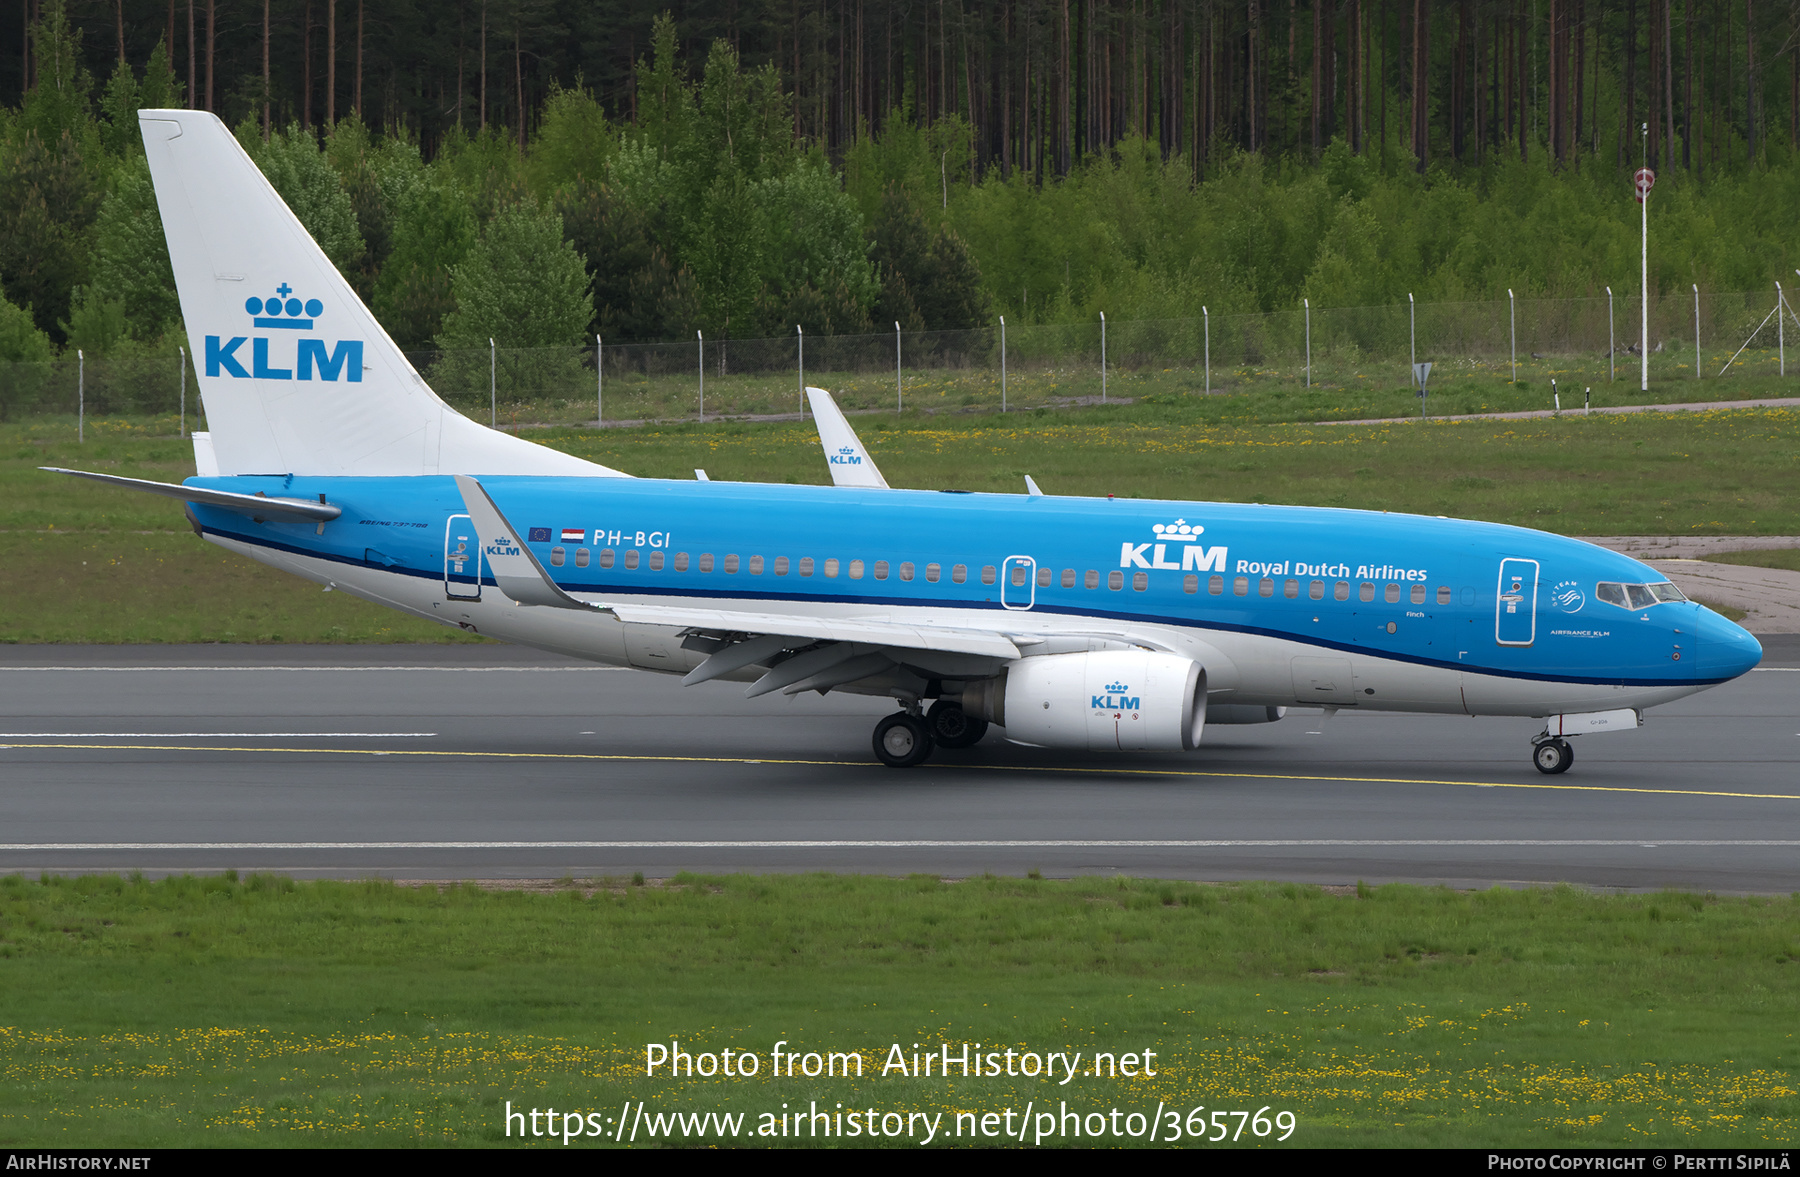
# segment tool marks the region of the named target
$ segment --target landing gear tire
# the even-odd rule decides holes
[[[989,725],[987,720],[968,715],[959,704],[940,699],[929,710],[925,719],[936,745],[947,748],[963,748],[972,746],[983,738]]]
[[[935,747],[930,728],[925,720],[905,712],[898,712],[883,719],[875,726],[872,743],[875,755],[887,767],[902,768],[915,766],[928,759]]]
[[[1548,740],[1535,745],[1533,753],[1533,763],[1539,772],[1548,775],[1555,775],[1565,772],[1572,765],[1574,758],[1572,746],[1563,740]]]

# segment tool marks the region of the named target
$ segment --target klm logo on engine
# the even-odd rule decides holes
[[[1104,695],[1091,695],[1091,707],[1096,710],[1121,711],[1132,711],[1141,710],[1141,697],[1124,694],[1130,689],[1127,684],[1114,683],[1106,685],[1105,689],[1108,693]]]
[[[1142,543],[1121,542],[1120,568],[1164,569],[1192,572],[1210,571],[1225,572],[1229,549],[1224,546],[1206,546],[1200,541],[1205,529],[1200,525],[1190,525],[1179,519],[1172,525],[1157,524],[1152,528],[1156,540]],[[1179,560],[1171,558],[1171,551],[1178,547],[1182,553]]]
[[[226,340],[217,335],[205,336],[205,370],[206,376],[281,380],[362,382],[363,341],[356,340],[327,341],[316,338],[276,335],[234,336]],[[312,332],[325,307],[318,298],[302,301],[284,281],[270,298],[249,297],[244,305],[254,328],[282,332]],[[292,351],[285,345],[291,337],[295,341]],[[248,357],[241,351],[247,342],[250,346]]]
[[[861,465],[861,458],[852,446],[844,446],[835,454],[829,454],[828,459],[829,463],[835,465]]]

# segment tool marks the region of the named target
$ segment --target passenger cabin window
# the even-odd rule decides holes
[[[881,581],[888,579],[889,573],[889,565],[887,561],[875,561],[873,568],[874,579]]]
[[[711,573],[714,569],[714,556],[710,553],[702,553],[699,558],[698,566],[701,573]]]
[[[558,546],[551,549],[551,562],[553,566],[562,566],[565,562],[566,552],[563,547]]]
[[[1289,579],[1284,582],[1284,596],[1288,599],[1297,599],[1299,595],[1299,580]]]
[[[1142,571],[1133,573],[1133,590],[1139,592],[1146,591],[1148,586],[1148,578],[1147,573]]]
[[[1425,584],[1412,584],[1410,592],[1410,599],[1412,604],[1421,604],[1425,603],[1427,595],[1427,590]]]
[[[1241,597],[1247,595],[1249,582],[1247,577],[1236,577],[1233,581],[1233,594]]]
[[[624,553],[623,565],[628,570],[635,570],[638,566],[640,553],[636,550],[629,550]]]
[[[1051,569],[1047,567],[1040,567],[1037,572],[1037,587],[1046,588],[1051,586],[1053,574]]]
[[[1273,596],[1274,592],[1274,583],[1272,578],[1260,578],[1258,589],[1259,595],[1264,598],[1269,598]]]
[[[1452,595],[1451,589],[1447,586],[1439,586],[1437,593],[1437,603],[1440,605],[1448,605],[1451,603]]]
[[[609,569],[613,567],[615,560],[615,553],[612,549],[608,548],[600,550],[599,557],[599,566],[603,569]]]
[[[996,570],[994,566],[983,566],[980,573],[980,582],[984,585],[991,585],[995,583],[996,579]]]
[[[824,561],[823,573],[828,578],[837,578],[839,571],[839,560],[836,558],[829,558]]]
[[[740,563],[738,554],[728,554],[724,557],[723,568],[724,572],[728,574],[736,574],[739,570]]]
[[[774,575],[779,576],[784,576],[788,575],[790,568],[790,561],[788,557],[783,556],[775,558],[773,568]]]
[[[688,553],[684,552],[678,552],[675,556],[673,566],[675,571],[680,572],[684,572],[688,571],[690,564],[690,558]]]
[[[1309,590],[1309,598],[1313,600],[1322,600],[1324,597],[1324,582],[1318,580],[1310,581]]]
[[[585,548],[578,548],[575,554],[575,566],[579,568],[585,568],[589,566],[591,555],[590,550]]]
[[[1208,591],[1210,595],[1222,595],[1224,587],[1224,578],[1218,575],[1214,575],[1209,578],[1208,585]]]
[[[650,570],[660,571],[663,569],[665,560],[665,553],[659,550],[655,550],[650,553],[648,562]]]
[[[1364,602],[1368,602],[1373,601],[1375,594],[1375,584],[1368,582],[1362,582],[1359,586],[1358,593],[1359,599]]]
[[[1401,589],[1399,584],[1395,583],[1390,583],[1385,586],[1384,593],[1384,598],[1387,603],[1398,603],[1401,598]]]
[[[1199,581],[1198,575],[1189,574],[1184,577],[1183,586],[1184,592],[1190,595],[1198,593]]]
[[[848,575],[850,579],[862,579],[864,575],[865,567],[864,561],[860,560],[853,560],[849,562]]]
[[[951,578],[954,583],[961,584],[966,582],[968,574],[967,566],[962,564],[958,564],[953,566],[951,574]]]
[[[1077,575],[1076,570],[1072,569],[1063,569],[1061,577],[1061,587],[1066,588],[1071,588],[1075,587],[1077,580]]]
[[[941,566],[936,563],[929,563],[926,567],[926,578],[929,583],[937,583],[941,578]]]
[[[814,573],[815,562],[813,558],[809,557],[804,557],[799,559],[799,574],[803,577],[811,577]]]
[[[764,557],[760,555],[754,555],[749,558],[748,568],[750,575],[763,575],[765,564]]]
[[[909,562],[903,562],[899,567],[899,579],[905,582],[910,582],[914,579],[915,573],[915,567],[913,563]]]
[[[1346,581],[1340,581],[1335,583],[1334,588],[1334,598],[1339,601],[1345,601],[1349,599],[1350,593],[1350,584]]]
[[[1085,587],[1090,590],[1097,589],[1100,583],[1099,571],[1090,569],[1086,571],[1084,581]]]
[[[1108,573],[1108,588],[1113,591],[1117,591],[1123,589],[1123,571],[1113,570]]]
[[[1018,587],[1024,587],[1027,578],[1026,567],[1022,564],[1016,564],[1011,567],[1010,574],[1010,579],[1013,586]]]

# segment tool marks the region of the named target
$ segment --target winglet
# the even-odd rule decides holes
[[[1042,497],[1043,493],[1030,474],[1024,475],[1028,495],[1032,497]]]
[[[888,484],[828,391],[808,386],[807,393],[834,484],[841,487],[889,489]]]
[[[499,589],[506,596],[522,605],[537,605],[588,610],[601,608],[575,599],[555,584],[526,545],[516,539],[517,533],[476,479],[466,475],[456,475],[455,480],[480,540],[483,555]]]

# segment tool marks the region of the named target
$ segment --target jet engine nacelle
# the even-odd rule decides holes
[[[966,684],[961,702],[965,712],[1005,727],[1010,738],[1033,745],[1094,750],[1187,751],[1199,746],[1206,719],[1206,673],[1200,664],[1179,655],[1138,650],[1123,650],[1037,656],[1011,663],[996,678]]]

